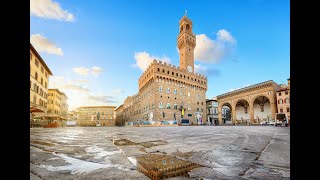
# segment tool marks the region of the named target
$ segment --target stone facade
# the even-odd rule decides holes
[[[123,117],[124,105],[122,104],[115,109],[115,125],[118,126],[124,126],[125,124],[124,118]]]
[[[151,63],[138,80],[139,92],[132,96],[127,97],[123,105],[124,105],[123,117],[126,122],[130,121],[147,120],[154,122],[158,122],[166,120],[176,120],[179,122],[181,118],[189,119],[192,124],[206,123],[206,102],[207,80],[205,76],[195,73],[194,72],[194,49],[196,45],[195,35],[192,32],[192,23],[190,19],[185,16],[184,15],[180,21],[180,32],[177,39],[180,56],[180,67],[155,60]]]
[[[206,100],[207,114],[207,121],[210,122],[211,125],[217,125],[219,124],[218,119],[218,103],[216,99],[208,99]]]
[[[280,89],[276,93],[277,97],[277,101],[278,113],[285,113],[288,120],[289,125],[290,123],[290,79],[288,79],[288,85],[283,84]]]
[[[277,111],[276,96],[276,92],[280,88],[278,84],[271,80],[243,88],[217,96],[217,98],[219,105],[218,111],[219,121],[220,124],[223,124],[221,111],[223,106],[228,106],[231,111],[231,117],[232,123],[258,123],[263,120],[271,119],[275,119],[275,114]],[[239,110],[241,109],[243,113],[247,116],[240,119],[237,115],[237,110]],[[265,112],[267,106],[268,108],[268,113]]]
[[[114,126],[115,124],[115,116],[114,111],[116,107],[117,106],[87,106],[83,107],[80,107],[75,110],[75,112],[74,116],[76,117],[78,127],[79,126]]]

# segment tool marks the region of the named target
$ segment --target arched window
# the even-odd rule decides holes
[[[167,103],[166,108],[169,109],[171,108],[170,103]]]
[[[162,116],[163,114],[163,119],[165,117],[165,113],[163,111]]]
[[[159,87],[159,92],[162,92],[162,86]]]
[[[35,79],[37,80],[38,77],[38,73],[36,71],[35,73]]]
[[[174,109],[177,109],[177,104],[174,104]]]
[[[174,88],[173,94],[177,94],[177,90],[175,89]]]
[[[166,91],[168,93],[170,93],[170,88],[167,88]]]
[[[159,73],[160,69],[160,68],[157,69]]]
[[[164,68],[162,72],[164,73],[165,72]]]
[[[186,26],[186,30],[189,30],[190,29],[190,25],[188,23]]]
[[[161,101],[159,104],[159,108],[163,108],[163,105]]]
[[[279,99],[278,102],[278,104],[283,104],[283,100],[281,99]]]

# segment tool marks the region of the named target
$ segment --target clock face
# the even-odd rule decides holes
[[[187,70],[191,73],[193,69],[192,68],[189,64],[187,67]]]

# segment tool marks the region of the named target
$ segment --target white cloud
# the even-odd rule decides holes
[[[70,90],[81,92],[86,93],[90,92],[91,91],[87,88],[82,87],[82,86],[71,84],[64,84],[61,88],[61,89]]]
[[[207,67],[203,66],[199,64],[197,65],[198,64],[194,64],[194,69],[195,73],[202,74],[206,74],[207,71]]]
[[[92,68],[82,67],[77,67],[73,68],[73,71],[78,74],[80,75],[87,76],[91,71],[91,73],[94,77],[98,77],[103,71],[103,69],[102,68],[97,66],[93,66]]]
[[[165,56],[161,57],[162,58],[155,56],[151,56],[149,53],[145,52],[136,52],[134,56],[134,57],[136,61],[135,67],[139,67],[142,71],[145,71],[154,59],[164,62],[170,63],[170,58],[169,58]]]
[[[237,42],[236,41],[231,35],[230,32],[226,31],[228,30],[221,29],[223,30],[219,30],[217,34],[217,39],[221,41],[225,41],[233,44]]]
[[[91,73],[94,75],[92,76],[98,77],[103,71],[104,70],[100,67],[95,66],[91,68]]]
[[[39,34],[35,34],[31,36],[30,40],[32,44],[35,48],[37,51],[41,52],[45,52],[49,54],[53,54],[63,56],[63,53],[61,48],[56,47],[56,45],[52,42],[50,41],[45,37]]]
[[[75,80],[71,80],[71,82],[80,83],[88,83],[89,81],[85,79],[77,79]]]
[[[194,52],[195,56],[195,60],[196,60],[209,63],[217,63],[229,54],[231,50],[234,46],[236,43],[235,37],[234,39],[229,32],[223,29],[218,31],[216,40],[210,39],[207,35],[203,34],[196,35],[196,46]]]
[[[60,5],[60,4],[51,0],[31,0],[30,3],[30,15],[39,17],[47,19],[54,19],[62,21],[70,21],[68,22],[74,21],[74,15],[66,10],[63,10]]]
[[[73,71],[78,74],[80,75],[84,75],[85,76],[89,74],[90,69],[85,67],[77,67],[73,68]]]

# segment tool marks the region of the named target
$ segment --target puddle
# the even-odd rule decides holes
[[[158,179],[166,179],[170,177],[187,176],[189,177],[188,172],[195,168],[202,167],[201,165],[188,161],[176,158],[175,156],[158,154],[146,154],[148,155],[144,155],[136,157],[136,161],[137,169],[153,180]]]
[[[159,140],[155,141],[151,141],[136,143],[127,139],[113,139],[113,144],[114,144],[118,146],[123,146],[136,145],[140,145],[146,148],[149,148],[155,146],[168,144],[167,143],[166,141]]]
[[[41,141],[33,140],[34,141],[30,141],[30,143],[35,144],[43,145],[48,146],[55,146],[55,144]]]

